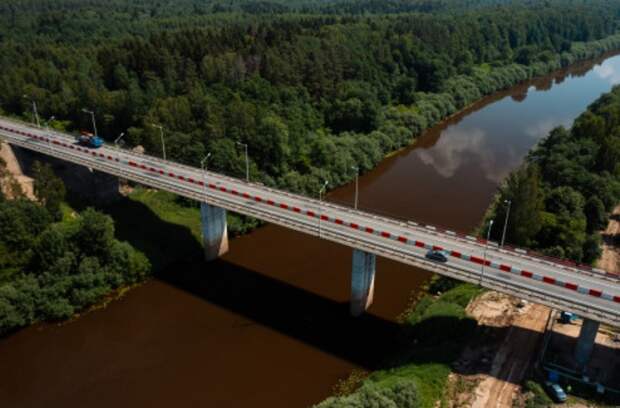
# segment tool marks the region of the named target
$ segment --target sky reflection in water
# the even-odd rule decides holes
[[[608,91],[610,85],[620,84],[620,56],[616,56],[597,66],[583,77],[579,78],[570,77],[562,81],[562,85],[545,90],[545,86],[528,88],[526,95],[521,95],[517,98],[507,97],[466,117],[460,122],[445,129],[435,144],[429,147],[414,148],[409,154],[407,160],[419,161],[422,165],[432,167],[438,182],[450,189],[449,180],[459,173],[482,173],[485,179],[497,185],[515,168],[519,166],[530,149],[553,129],[558,126],[569,127],[577,116],[602,93]]]

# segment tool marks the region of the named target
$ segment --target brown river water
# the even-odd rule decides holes
[[[377,261],[375,302],[366,315],[356,319],[348,316],[351,249],[271,225],[232,241],[230,253],[208,266],[192,258],[130,292],[126,297],[65,325],[36,325],[0,340],[0,407],[307,407],[329,396],[337,382],[356,368],[370,370],[377,367],[386,356],[397,335],[396,317],[406,308],[411,295],[431,275],[427,272],[383,259]],[[384,160],[376,169],[360,178],[360,208],[467,232],[477,226],[503,178],[522,162],[528,151],[555,125],[569,125],[596,98],[620,81],[620,56],[607,56],[491,96],[422,135],[414,145]],[[353,184],[334,190],[327,198],[332,201],[352,203]]]

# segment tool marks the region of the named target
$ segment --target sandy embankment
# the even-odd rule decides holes
[[[603,253],[601,258],[598,263],[598,267],[610,273],[620,274],[620,246],[614,244],[616,237],[620,236],[620,205],[615,208],[609,223],[605,231],[602,232],[604,242],[603,247]]]

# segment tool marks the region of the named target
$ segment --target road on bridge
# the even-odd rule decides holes
[[[91,149],[78,145],[73,136],[38,128],[12,120],[0,119],[0,137],[15,145],[164,190],[257,218],[381,256],[389,258],[461,280],[470,282],[559,309],[568,310],[597,321],[620,326],[620,279],[595,269],[581,267],[562,261],[533,256],[525,250],[499,247],[495,244],[452,232],[385,217],[270,188],[257,183],[250,183],[234,178],[106,145],[98,149]],[[443,250],[449,252],[449,261],[445,263],[434,262],[424,257],[430,249]]]

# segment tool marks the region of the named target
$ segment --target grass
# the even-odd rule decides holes
[[[156,214],[163,221],[185,227],[189,229],[199,244],[202,238],[200,215],[200,210],[198,206],[194,207],[184,206],[178,203],[178,196],[168,192],[137,188],[129,196],[130,200],[143,204]]]
[[[444,363],[434,363],[430,362],[417,364],[416,363],[406,364],[397,368],[386,370],[382,370],[375,372],[369,377],[367,381],[373,382],[376,387],[383,388],[392,388],[401,379],[405,379],[416,383],[419,396],[420,407],[429,408],[435,407],[436,401],[440,400],[444,390],[446,382],[451,371],[450,364]],[[438,350],[427,349],[426,351],[433,353],[440,351]]]
[[[160,272],[177,261],[202,258],[203,254],[201,221],[199,203],[181,198],[171,193],[142,188],[137,188],[124,199],[102,209],[115,219],[117,230],[117,237],[121,240],[128,241],[135,247],[147,255],[152,264],[155,273]],[[248,232],[261,225],[257,220],[228,212],[227,217],[229,238]]]
[[[404,381],[414,383],[417,395],[415,407],[434,408],[444,395],[449,374],[451,373],[453,363],[458,359],[478,324],[466,315],[465,308],[470,301],[482,292],[481,288],[468,284],[457,284],[449,283],[447,291],[438,296],[432,296],[429,292],[418,300],[416,304],[407,312],[403,319],[404,342],[384,365],[385,369],[375,371],[359,384],[361,388],[368,387],[378,390],[393,390]],[[327,401],[326,407],[345,407],[347,403],[346,397],[338,397]],[[357,391],[349,395],[354,397]]]

